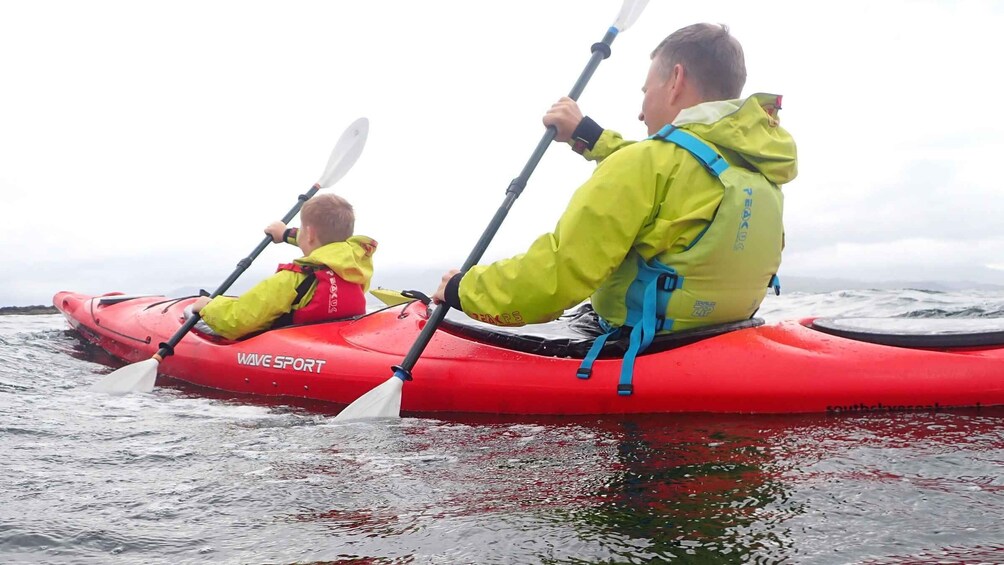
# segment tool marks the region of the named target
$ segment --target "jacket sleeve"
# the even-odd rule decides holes
[[[208,303],[200,312],[203,320],[218,334],[228,339],[238,339],[250,333],[267,329],[282,315],[290,311],[292,302],[296,297],[296,287],[300,278],[296,273],[289,271],[281,271],[265,279],[237,298],[218,296]]]
[[[650,159],[645,155],[648,144],[638,144],[605,160],[597,168],[591,178],[576,191],[553,232],[544,235],[535,240],[526,253],[485,266],[474,266],[461,280],[458,294],[463,311],[473,318],[496,325],[513,326],[551,321],[595,292],[625,258],[641,229],[653,214],[657,179]]]
[[[604,130],[592,148],[587,150],[582,153],[583,157],[591,161],[601,162],[612,154],[623,148],[636,143],[635,141],[626,140],[618,133],[612,130]]]
[[[573,132],[568,142],[574,151],[581,154],[588,160],[600,162],[618,150],[635,142],[625,141],[617,132],[610,130],[605,130],[589,116],[584,116]]]

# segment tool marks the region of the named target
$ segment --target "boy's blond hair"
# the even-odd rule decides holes
[[[303,225],[309,225],[314,231],[322,245],[344,241],[354,234],[354,212],[352,206],[343,197],[328,193],[315,196],[304,204],[301,211],[301,220]]]

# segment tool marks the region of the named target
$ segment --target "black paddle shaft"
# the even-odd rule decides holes
[[[553,126],[549,126],[519,175],[512,180],[507,190],[505,199],[462,267],[460,272],[465,273],[479,261],[497,232],[511,208],[524,189],[530,176],[555,137],[557,132]],[[444,303],[435,308],[430,318],[413,345],[401,365],[392,368],[398,376],[411,380],[411,371],[449,310],[449,306]],[[577,100],[600,63],[610,55],[610,46],[617,34],[616,28],[610,28],[600,42],[593,45],[590,59],[567,97]]]
[[[237,267],[230,275],[210,296],[211,298],[223,294],[243,273],[269,244],[273,243],[272,236],[266,236],[248,256],[238,262]],[[198,313],[194,314],[177,330],[167,342],[160,343],[157,355],[163,358],[173,354],[174,348],[187,333],[197,324],[201,317]],[[300,195],[297,202],[283,218],[281,222],[288,224],[298,214],[304,203],[316,194],[321,187],[319,184],[315,184],[312,188],[305,193]]]

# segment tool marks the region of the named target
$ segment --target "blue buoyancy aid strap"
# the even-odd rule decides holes
[[[633,394],[632,379],[636,357],[648,348],[658,332],[672,329],[673,320],[665,317],[671,293],[683,286],[683,277],[672,268],[654,259],[650,262],[645,262],[639,256],[638,263],[639,268],[635,283],[630,287],[628,300],[629,308],[626,324],[632,327],[628,349],[623,358],[617,391],[619,395],[625,396]]]
[[[727,161],[706,143],[695,136],[677,128],[671,124],[667,124],[649,139],[658,139],[672,142],[688,151],[712,173],[716,176],[721,175],[729,166]]]
[[[592,365],[598,357],[603,347],[611,337],[619,336],[620,328],[614,328],[601,335],[596,337],[593,343],[576,372],[576,376],[581,379],[586,379],[590,378],[592,371]]]
[[[671,293],[682,286],[683,278],[673,269],[654,259],[649,263],[638,257],[638,274],[635,281],[629,289],[628,308],[626,327],[630,327],[629,347],[623,358],[617,391],[619,395],[625,396],[633,394],[632,376],[636,357],[648,347],[658,332],[671,329],[674,321],[665,317]],[[576,373],[579,378],[586,379],[590,377],[593,364],[607,341],[612,337],[620,337],[620,328],[612,328],[595,340]]]

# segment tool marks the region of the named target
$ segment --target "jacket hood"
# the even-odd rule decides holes
[[[731,163],[747,167],[760,172],[772,183],[780,185],[790,182],[797,176],[797,163],[795,142],[789,133],[779,125],[778,111],[781,107],[781,95],[759,93],[743,99],[707,102],[682,110],[672,125],[692,132],[717,147]]]
[[[347,282],[363,285],[364,291],[368,290],[373,273],[373,266],[372,257],[377,247],[377,241],[365,236],[353,236],[344,241],[331,243],[315,249],[310,255],[296,260],[296,263],[310,265],[325,265]]]

